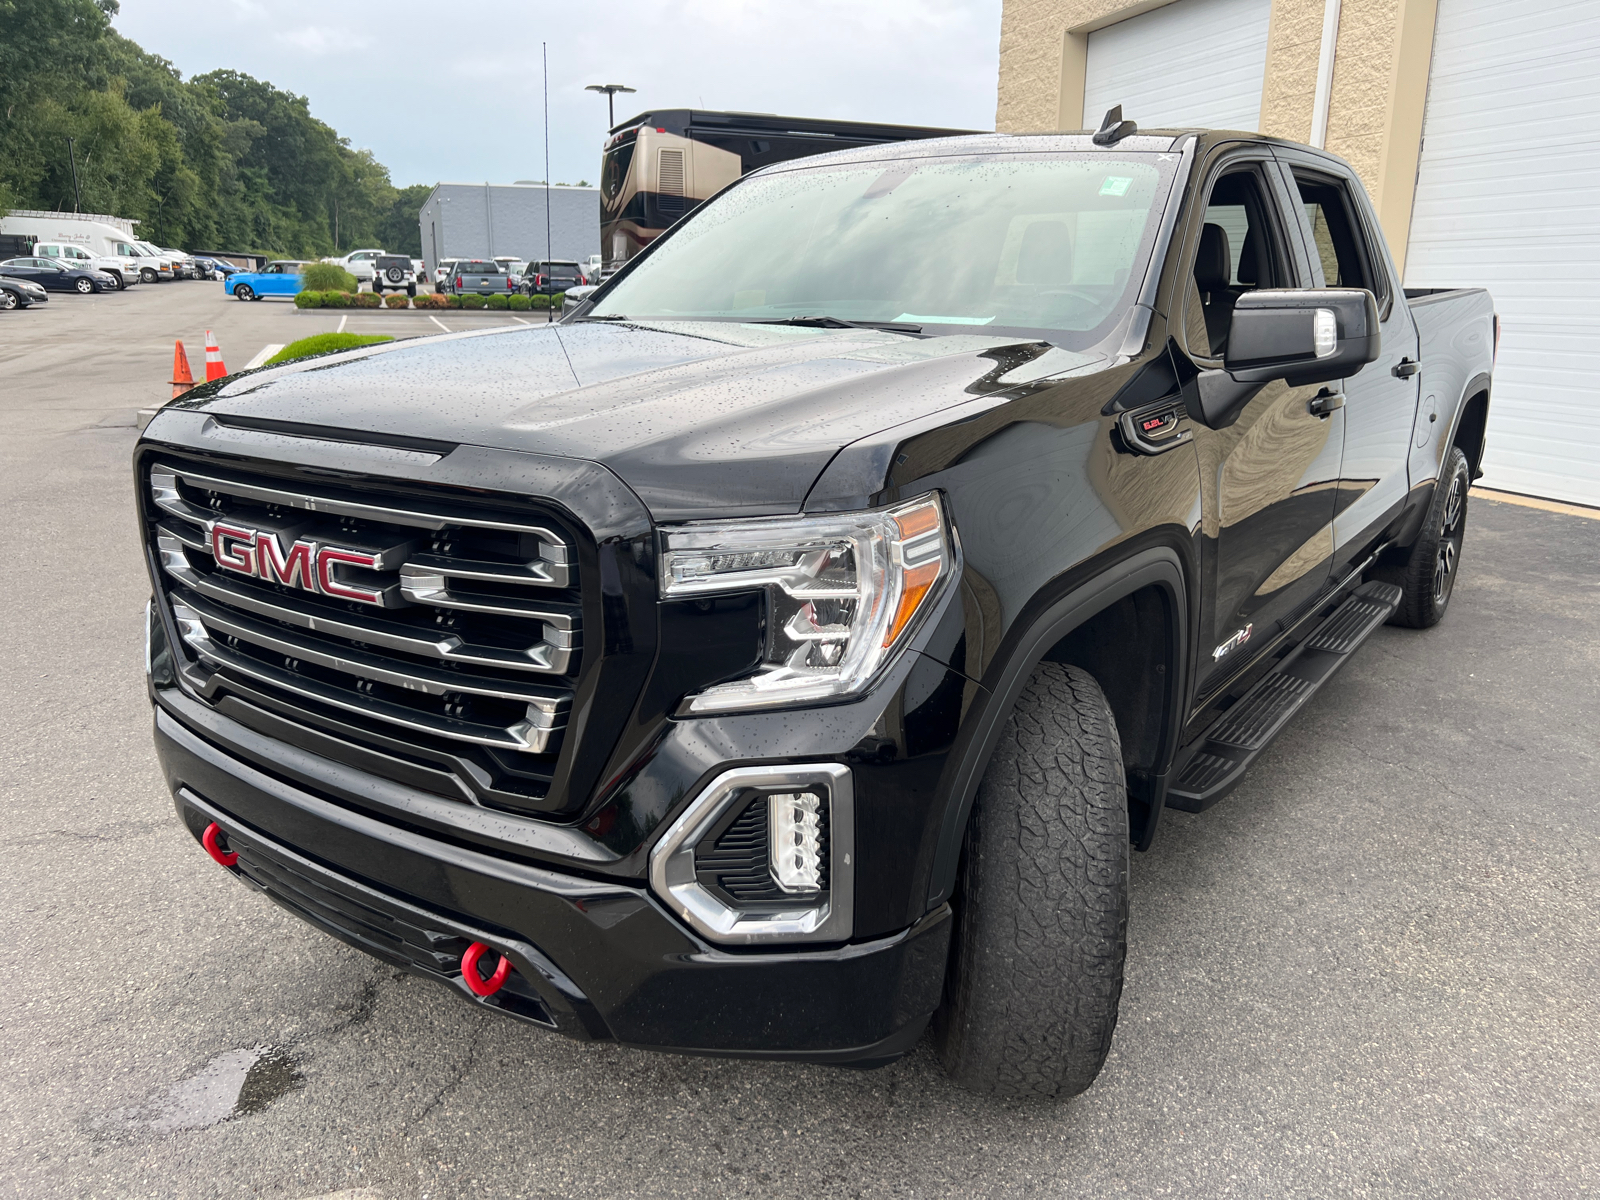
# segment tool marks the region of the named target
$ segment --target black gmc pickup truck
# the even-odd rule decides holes
[[[323,930],[482,1005],[569,1036],[678,1052],[879,1065],[931,1034],[952,1078],[980,1092],[1065,1097],[1089,1086],[1108,1052],[1122,986],[1129,850],[1149,847],[1164,806],[1199,812],[1226,795],[1277,733],[1381,623],[1432,627],[1449,604],[1486,418],[1497,324],[1483,290],[1405,294],[1361,183],[1337,157],[1253,134],[1136,131],[1113,121],[1097,135],[973,136],[843,151],[746,175],[660,239],[557,325],[456,332],[248,372],[197,389],[156,416],[134,453],[138,508],[153,586],[147,663],[157,746],[183,824],[225,870]]]

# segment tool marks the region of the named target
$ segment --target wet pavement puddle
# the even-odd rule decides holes
[[[226,1051],[213,1056],[199,1070],[137,1106],[113,1110],[95,1124],[102,1135],[163,1134],[203,1129],[230,1119],[262,1111],[274,1101],[303,1084],[292,1057],[279,1047],[261,1045]]]

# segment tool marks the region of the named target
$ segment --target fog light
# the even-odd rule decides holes
[[[783,891],[791,893],[819,892],[822,885],[822,859],[820,839],[820,797],[811,793],[781,793],[768,796],[769,817],[770,867],[774,881]]]
[[[673,821],[650,852],[649,871],[651,889],[672,914],[710,941],[735,944],[848,941],[853,928],[854,824],[851,769],[835,762],[728,769],[712,780]]]

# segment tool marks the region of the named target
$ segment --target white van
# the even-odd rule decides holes
[[[134,221],[103,214],[82,214],[27,210],[14,210],[0,218],[0,235],[29,236],[41,245],[74,246],[97,258],[127,260],[116,269],[106,266],[120,281],[136,276],[146,283],[161,278],[158,264],[138,250],[132,230]]]
[[[142,282],[138,257],[133,255],[95,255],[77,244],[56,242],[39,242],[34,246],[33,255],[59,261],[82,268],[99,270],[108,273],[118,280],[119,289],[125,289],[128,285]]]
[[[180,278],[178,263],[173,256],[150,242],[141,240],[134,243],[141,252],[154,260],[158,279],[168,281]],[[147,274],[146,280],[151,281]]]

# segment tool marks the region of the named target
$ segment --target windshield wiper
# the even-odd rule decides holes
[[[757,318],[744,323],[759,324],[775,324],[822,328],[851,328],[881,330],[910,334],[920,334],[923,328],[919,325],[896,322],[864,321],[853,321],[830,315],[801,315],[784,318]]]
[[[625,321],[631,319],[626,316],[619,314],[587,314],[579,319],[591,321]]]

